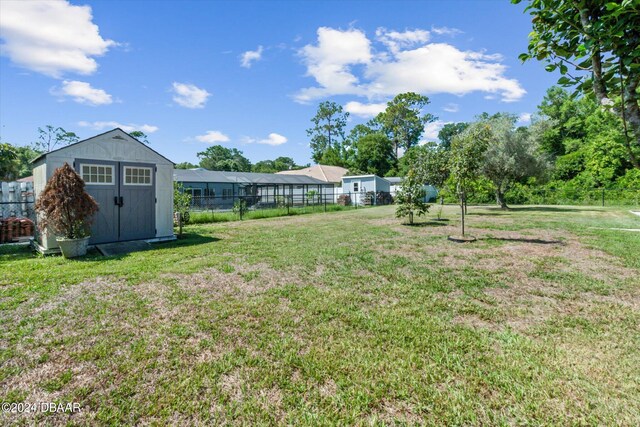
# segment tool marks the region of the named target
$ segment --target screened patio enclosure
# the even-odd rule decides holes
[[[333,185],[314,178],[302,175],[287,175],[264,173],[213,171],[200,169],[186,170],[175,169],[174,174],[174,181],[181,184],[186,192],[190,193],[192,197],[191,203],[193,209],[222,210],[229,210],[233,208],[235,201],[243,200],[249,208],[263,208],[287,206],[298,206],[316,204],[335,203],[335,196],[333,190]]]

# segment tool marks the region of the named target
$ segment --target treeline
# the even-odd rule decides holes
[[[191,169],[200,167],[208,170],[217,171],[251,172],[264,173],[273,173],[286,170],[300,169],[311,165],[299,165],[290,157],[279,157],[274,160],[263,160],[252,164],[248,158],[244,157],[243,152],[235,148],[229,148],[218,145],[213,145],[202,152],[196,153],[200,160],[198,165],[187,162],[180,163],[175,166],[176,169]]]

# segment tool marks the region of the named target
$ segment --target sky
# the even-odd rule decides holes
[[[510,112],[519,115],[521,125],[527,125],[546,91],[559,77],[544,70],[544,64],[535,61],[522,64],[517,55],[526,51],[531,22],[522,5],[512,5],[508,0],[424,1],[329,0],[319,1],[164,1],[0,0],[0,140],[22,146],[37,140],[37,128],[51,125],[75,132],[82,140],[120,126],[125,131],[140,130],[146,133],[152,148],[173,161],[198,163],[197,153],[214,144],[241,150],[252,162],[289,155],[299,164],[311,163],[307,132],[320,101],[334,101],[350,112],[348,129],[373,117],[398,93],[412,91],[428,96],[431,103],[424,109],[438,118],[426,127],[423,140],[436,140],[438,131],[445,123],[471,120],[480,113]]]

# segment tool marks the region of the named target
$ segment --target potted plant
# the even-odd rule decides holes
[[[84,189],[85,183],[72,167],[66,163],[61,167],[56,169],[39,196],[35,206],[36,211],[41,215],[38,226],[40,231],[50,233],[56,236],[56,240],[65,258],[70,258],[85,255],[88,247],[90,226],[94,215],[99,209],[98,205],[93,198]]]

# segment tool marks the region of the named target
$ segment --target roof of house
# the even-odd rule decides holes
[[[348,169],[338,166],[316,165],[311,167],[295,170],[290,170],[277,172],[277,174],[288,175],[304,175],[330,183],[340,183],[342,177],[348,173]]]
[[[190,170],[174,169],[174,181],[183,182],[206,182],[225,183],[275,185],[274,184],[286,185],[290,184],[297,185],[326,185],[327,182],[304,175],[277,174],[267,173],[235,172],[225,171],[213,171],[196,169]]]
[[[370,177],[378,178],[384,180],[388,180],[387,178],[383,178],[378,176],[374,174],[367,174],[365,175],[356,175],[344,176],[343,178],[351,179],[352,178],[372,178]]]
[[[128,133],[119,128],[115,128],[113,129],[83,140],[61,147],[42,154],[32,160],[30,163],[34,163],[52,153],[67,149],[74,146],[116,131],[120,131],[149,150],[171,163],[175,165],[175,163],[151,148],[148,144],[143,143]],[[121,137],[117,137],[116,139],[124,139]]]
[[[32,182],[34,181],[33,176],[32,174],[31,176],[29,176],[15,180],[18,182]]]

